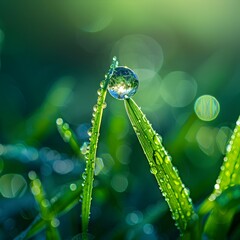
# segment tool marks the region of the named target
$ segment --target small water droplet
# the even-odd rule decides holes
[[[180,185],[180,182],[176,180],[173,181],[175,185]]]
[[[87,175],[85,171],[82,175],[83,180],[85,180]]]
[[[70,129],[69,128],[69,124],[68,123],[64,123],[63,125],[63,129],[66,130]]]
[[[91,143],[87,142],[84,142],[81,147],[80,150],[83,155],[86,155],[89,151],[89,144]]]
[[[107,103],[105,101],[102,106],[104,110],[107,106]]]
[[[102,91],[102,89],[98,89],[97,92],[98,95],[101,95]]]
[[[158,172],[156,167],[151,167],[150,170],[151,173],[155,175],[156,173],[157,175],[157,171]]]
[[[132,97],[136,92],[138,88],[139,83],[137,75],[130,69],[127,67],[119,66],[121,67],[116,67],[111,78],[108,86],[108,90],[111,95],[115,98],[121,100],[123,100]]]
[[[103,88],[105,84],[105,80],[104,80],[100,82],[100,87]]]
[[[56,120],[56,124],[59,126],[61,126],[63,123],[63,119],[61,118],[59,118]]]
[[[179,215],[177,211],[174,213],[174,219],[177,220],[179,219]]]
[[[162,142],[162,137],[157,133],[156,133],[153,138],[153,140],[155,144],[160,145],[158,144]]]
[[[157,165],[161,165],[163,162],[162,158],[159,152],[157,151],[155,151],[154,154],[154,158]]]
[[[93,111],[96,112],[98,107],[98,105],[96,103],[93,107]]]
[[[87,136],[92,136],[92,128],[90,128],[87,133],[89,135]]]

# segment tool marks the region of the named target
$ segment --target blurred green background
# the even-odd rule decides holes
[[[196,206],[211,193],[223,159],[227,142],[240,112],[240,63],[239,58],[240,26],[239,3],[230,1],[179,1],[173,2],[133,1],[8,1],[0,0],[0,198],[0,239],[11,239],[27,228],[37,214],[37,208],[28,186],[28,172],[32,170],[37,172],[49,197],[53,197],[62,185],[78,180],[84,168],[83,160],[79,161],[67,143],[64,143],[57,131],[55,123],[58,117],[62,117],[74,129],[81,145],[88,140],[87,131],[90,127],[92,108],[96,101],[100,81],[104,78],[112,59],[116,55],[121,64],[132,68],[139,77],[139,88],[134,98],[155,128],[163,138],[163,143],[173,159],[186,186],[190,189],[192,199]],[[160,216],[158,205],[164,201],[154,178],[150,173],[147,161],[129,123],[122,101],[117,101],[109,95],[107,99],[107,107],[104,113],[99,144],[98,157],[102,159],[103,167],[96,177],[90,228],[90,232],[98,239],[177,239],[178,233],[169,212],[165,212]],[[220,104],[220,111],[213,121],[201,121],[194,112],[194,104],[198,97],[206,94],[214,96]],[[59,219],[62,239],[71,239],[81,233],[80,204]],[[144,222],[145,218],[156,212],[156,216]],[[43,232],[33,239],[44,239]]]

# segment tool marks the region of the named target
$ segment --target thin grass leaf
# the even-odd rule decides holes
[[[57,128],[61,136],[65,142],[69,143],[70,146],[75,154],[80,157],[83,158],[83,154],[82,156],[80,149],[80,145],[75,134],[71,128],[70,128],[68,123],[64,122],[62,118],[58,118],[56,121]]]
[[[227,147],[227,152],[225,158],[224,156],[224,161],[221,167],[221,170],[219,175],[214,186],[214,189],[212,193],[207,200],[203,202],[198,211],[200,215],[204,215],[206,214],[214,208],[214,201],[222,192],[223,191],[229,187],[232,186],[240,184],[240,115],[236,123],[236,126],[231,137],[231,138]]]
[[[59,191],[59,193],[50,200],[51,206],[51,211],[53,216],[59,217],[64,214],[68,212],[79,203],[79,197],[82,192],[82,187],[81,185],[82,181],[78,181],[65,186]],[[23,240],[28,239],[32,237],[41,231],[46,227],[46,223],[44,219],[39,215],[38,215],[27,229],[14,239],[17,240]]]
[[[50,202],[46,199],[46,195],[42,186],[40,179],[38,179],[35,172],[30,172],[29,175],[30,179],[32,180],[30,184],[31,190],[37,203],[38,203],[41,218],[45,221],[47,226],[46,231],[46,239],[52,240],[56,240],[60,239],[60,235],[57,228],[58,224],[54,224],[57,220],[51,210],[51,206]]]
[[[169,206],[172,213],[172,216],[175,221],[177,226],[182,233],[186,232],[197,218],[197,216],[193,208],[192,202],[189,196],[189,192],[182,182],[175,167],[172,166],[171,158],[166,151],[163,146],[161,137],[155,132],[146,117],[137,105],[132,99],[126,99],[125,102],[125,107],[134,130],[136,134],[150,165],[150,171],[155,177],[162,193]]]
[[[231,186],[235,185],[240,184],[240,115],[237,121],[235,129],[234,130],[229,143],[227,147],[227,153],[224,159],[223,166],[222,164],[221,170],[214,187],[213,195],[217,196],[224,190]]]
[[[240,203],[240,185],[235,185],[237,186],[230,187],[222,192],[222,194],[217,197],[215,203],[214,209],[213,210],[208,218],[204,228],[204,234],[210,238],[211,239],[226,239],[226,238],[234,216],[236,212],[240,210],[239,201]]]
[[[90,133],[89,131],[90,139],[89,152],[87,152],[85,156],[86,160],[86,167],[85,171],[83,175],[84,181],[83,187],[82,204],[82,224],[83,238],[87,240],[88,224],[89,224],[90,210],[92,196],[92,192],[94,176],[94,172],[96,159],[96,155],[98,140],[102,118],[103,110],[106,106],[105,100],[107,91],[107,87],[111,76],[114,70],[118,63],[114,56],[113,61],[107,74],[104,81],[100,83],[100,88],[98,91],[98,95],[97,104],[93,107],[93,111],[92,126]]]

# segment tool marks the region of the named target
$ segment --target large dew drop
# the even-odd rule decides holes
[[[108,86],[108,90],[111,95],[115,98],[121,100],[123,100],[132,97],[136,92],[138,88],[139,83],[137,75],[130,69],[126,67],[121,66],[116,68],[111,78]]]

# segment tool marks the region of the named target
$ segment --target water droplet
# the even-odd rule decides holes
[[[58,118],[56,121],[56,124],[59,126],[63,124],[63,119],[62,118]]]
[[[162,158],[159,152],[157,151],[155,151],[154,154],[154,158],[157,165],[161,165],[163,162]]]
[[[90,128],[87,133],[89,137],[90,136],[92,135],[92,128]]]
[[[100,95],[101,95],[102,91],[101,89],[98,89],[97,94]]]
[[[187,213],[187,216],[191,216],[191,212],[189,210]]]
[[[153,138],[153,140],[155,144],[160,145],[158,144],[162,142],[162,137],[158,134],[156,133]]]
[[[107,106],[107,103],[105,101],[102,106],[104,110]]]
[[[126,67],[121,66],[116,68],[111,78],[108,86],[108,90],[111,95],[115,98],[121,100],[123,100],[132,97],[136,92],[138,88],[139,83],[137,75],[130,69]]]
[[[174,219],[177,220],[179,219],[179,215],[177,211],[174,213]]]
[[[103,88],[105,84],[105,80],[104,80],[100,82],[100,87]]]
[[[75,183],[71,183],[73,184],[69,184],[71,185],[69,186],[71,191],[75,191],[77,189],[77,185]]]
[[[89,151],[89,144],[91,143],[87,142],[84,142],[81,147],[80,150],[83,155],[86,155]]]
[[[151,173],[155,175],[155,173],[156,175],[158,171],[157,171],[156,167],[151,167],[150,170]]]
[[[167,188],[170,189],[171,189],[171,186],[168,182],[167,184]]]
[[[96,112],[98,107],[96,103],[93,107],[93,111]]]

